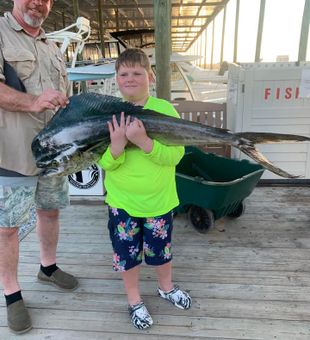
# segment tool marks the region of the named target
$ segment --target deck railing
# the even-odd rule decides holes
[[[214,103],[198,101],[172,101],[172,103],[182,119],[184,119],[208,125],[214,127],[225,129],[227,128],[227,118],[226,103]],[[230,157],[231,151],[230,146],[223,144],[210,144],[202,148],[204,151],[218,154],[226,157]]]

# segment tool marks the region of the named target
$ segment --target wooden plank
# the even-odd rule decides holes
[[[215,337],[223,339],[270,339],[270,336],[283,340],[300,339],[304,340],[309,339],[310,334],[308,322],[297,321],[267,320],[252,319],[248,318],[243,319],[233,318],[213,318],[208,316],[197,318],[189,316],[171,316],[163,314],[156,317],[155,325],[146,333],[152,335],[161,335],[165,334],[168,338],[173,337],[187,337],[189,339],[193,337],[208,339]],[[128,334],[128,339],[133,339],[136,333],[135,329],[128,323],[128,317],[127,313],[119,314],[121,313],[91,312],[81,311],[72,314],[72,311],[64,311],[60,310],[50,311],[46,310],[41,314],[39,310],[32,310],[32,314],[35,327],[42,326],[50,331],[54,329],[77,330],[83,332],[91,330],[112,336],[116,339],[119,334]],[[0,314],[2,320],[4,314]],[[171,324],[175,325],[172,329]]]
[[[245,214],[237,219],[225,218],[217,221],[216,226],[204,235],[197,233],[184,214],[175,218],[173,245],[174,258],[173,263],[175,282],[189,291],[193,299],[193,308],[189,311],[178,310],[156,295],[157,280],[153,268],[143,264],[141,271],[141,292],[154,320],[154,326],[143,334],[131,326],[126,308],[126,299],[120,274],[112,271],[111,256],[112,252],[107,229],[107,208],[103,205],[73,205],[61,213],[61,232],[58,250],[58,265],[79,277],[80,287],[73,293],[60,292],[54,287],[40,284],[35,280],[39,265],[39,248],[34,231],[20,244],[20,266],[19,277],[24,297],[33,319],[34,330],[22,337],[26,340],[47,338],[64,339],[144,339],[146,334],[149,339],[167,338],[172,339],[273,339],[310,339],[310,313],[309,304],[310,272],[309,187],[257,187],[247,199]],[[0,339],[12,339],[6,325],[6,314],[4,300],[0,300]]]

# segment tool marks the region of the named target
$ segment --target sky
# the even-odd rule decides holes
[[[298,53],[300,33],[305,0],[266,0],[265,14],[265,18],[262,41],[261,54],[263,61],[274,61],[277,55],[289,55],[289,60],[294,61],[298,59]],[[244,32],[246,30],[245,24],[246,25],[250,26],[251,20],[251,16],[242,15]],[[252,0],[243,1],[242,2],[245,10],[250,14]],[[254,32],[256,37],[257,28]],[[244,50],[244,54],[246,57],[246,51]]]
[[[276,57],[280,55],[288,55],[290,61],[296,61],[298,57],[299,42],[303,11],[305,0],[266,0],[264,24],[261,51],[261,57],[262,61],[276,61]],[[255,58],[255,53],[257,32],[260,4],[260,0],[240,0],[240,7],[238,37],[238,46],[237,61],[242,62],[253,62]],[[227,5],[226,18],[226,24],[224,50],[224,60],[233,61],[233,52],[236,0],[230,0]],[[213,60],[216,64],[220,59],[221,32],[223,16],[220,12],[215,21],[215,42]],[[212,31],[212,25],[209,25],[207,32],[207,41],[211,39]],[[206,54],[209,61],[211,57],[211,46],[207,44]],[[310,55],[309,51],[306,57],[309,61]],[[310,40],[308,46],[308,52],[310,49]],[[191,54],[195,54],[194,48]]]

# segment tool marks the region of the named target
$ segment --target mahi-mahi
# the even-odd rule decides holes
[[[212,127],[199,123],[172,117],[147,109],[122,100],[121,98],[91,93],[86,93],[72,96],[68,105],[57,112],[48,124],[34,139],[32,145],[32,150],[38,168],[43,168],[42,175],[50,176],[57,175],[63,176],[80,171],[97,162],[110,143],[110,137],[107,122],[111,120],[114,113],[119,122],[121,112],[125,113],[125,117],[129,115],[133,118],[137,117],[142,121],[149,136],[166,145],[185,145],[199,146],[218,143],[230,145],[237,148],[268,170],[282,177],[294,178],[299,176],[290,174],[274,165],[255,148],[255,144],[266,143],[309,142],[309,137],[296,135],[258,132],[246,132],[234,133],[228,130]]]

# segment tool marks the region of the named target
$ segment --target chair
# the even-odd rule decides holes
[[[75,23],[60,30],[45,34],[48,38],[54,41],[62,44],[60,49],[63,55],[64,54],[69,45],[69,44],[73,42],[77,44],[74,53],[71,64],[71,67],[74,67],[76,62],[77,56],[83,50],[86,40],[90,37],[91,29],[89,20],[83,17],[78,17]],[[72,31],[73,28],[77,31]]]
[[[221,104],[217,103],[204,102],[200,101],[185,101],[172,101],[172,103],[182,119],[184,119],[208,125],[213,127],[225,129],[227,128],[227,118],[226,103]],[[221,144],[209,144],[201,149],[205,151],[210,153],[214,153],[222,156],[229,157],[231,156],[231,148],[229,145]]]

